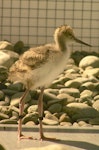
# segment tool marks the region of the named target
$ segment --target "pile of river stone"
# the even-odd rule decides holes
[[[63,73],[60,74],[53,82],[49,88],[45,89],[43,102],[44,100],[44,113],[43,124],[47,125],[76,126],[86,126],[99,125],[99,55],[96,53],[78,52],[74,52],[76,53],[73,53],[66,66],[66,68]],[[1,41],[0,44],[0,124],[17,124],[18,122],[19,105],[19,101],[23,94],[25,90],[24,86],[21,84],[23,83],[15,82],[13,84],[8,81],[7,82],[8,71],[9,67],[18,59],[20,54],[21,54],[27,49],[22,41],[19,41],[14,45],[9,42],[5,41]],[[29,126],[31,125],[35,125],[39,124],[38,117],[38,102],[37,100],[39,96],[40,91],[38,88],[37,90],[31,91],[29,93],[25,99],[25,107],[23,117],[23,124],[25,124]]]

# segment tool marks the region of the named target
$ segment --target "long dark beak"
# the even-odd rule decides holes
[[[80,43],[90,47],[92,47],[92,45],[86,43],[78,39],[79,38],[74,37],[74,40],[78,43]]]

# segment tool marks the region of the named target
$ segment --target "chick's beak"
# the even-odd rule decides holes
[[[74,40],[78,43],[80,43],[90,47],[92,47],[92,45],[86,43],[78,39],[79,38],[74,37]]]

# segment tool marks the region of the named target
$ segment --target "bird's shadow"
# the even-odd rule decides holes
[[[56,140],[58,141],[54,141],[54,143],[66,145],[67,147],[67,145],[70,146],[77,148],[80,148],[86,150],[99,150],[99,146],[88,142],[82,141],[78,141],[70,140],[72,141],[68,140],[58,140],[60,141]]]
[[[52,142],[55,143],[64,145],[68,146],[66,145],[71,146],[76,148],[80,148],[86,150],[99,150],[99,145],[94,144],[90,142],[82,141],[78,140],[80,141],[74,140],[65,140],[57,139]],[[80,134],[79,133],[81,134],[84,133],[89,134],[87,133],[94,134],[99,134],[99,130],[97,129],[89,129],[91,128],[87,129],[89,128],[85,129],[84,128],[82,129],[68,129],[64,128],[66,129],[56,129],[57,130],[59,131],[57,132],[63,133],[61,132],[66,133],[73,133],[71,134],[76,133]],[[55,129],[54,128],[52,129],[50,129],[48,130],[53,132]]]

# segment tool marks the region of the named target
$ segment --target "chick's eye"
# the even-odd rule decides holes
[[[66,32],[64,31],[61,33],[66,34]]]
[[[70,32],[68,35],[71,39],[73,36]]]
[[[73,36],[72,35],[69,31],[68,34],[69,36]]]
[[[72,38],[72,37],[71,33],[69,36]]]

